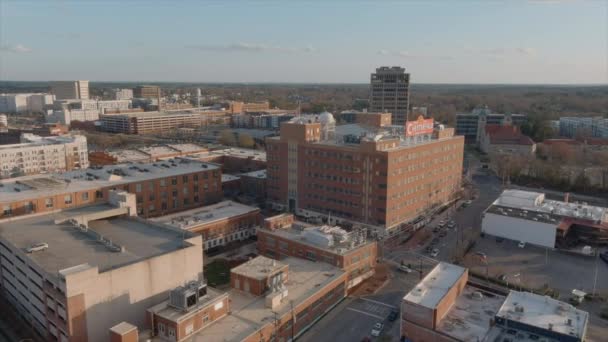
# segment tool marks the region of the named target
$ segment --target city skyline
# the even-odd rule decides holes
[[[499,84],[604,84],[608,81],[607,61],[607,26],[608,4],[597,1],[522,1],[483,3],[479,2],[387,3],[333,3],[281,4],[268,1],[262,2],[208,3],[182,2],[177,5],[159,0],[155,6],[142,6],[142,2],[4,2],[0,5],[0,80],[27,81],[86,79],[93,81],[124,81],[260,83],[367,83],[369,75],[377,66],[403,66],[412,76],[412,83]]]

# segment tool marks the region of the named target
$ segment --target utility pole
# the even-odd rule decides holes
[[[597,250],[596,251],[595,267],[594,276],[594,280],[593,287],[592,296],[595,296],[596,294],[596,289],[598,274],[598,268],[599,254]]]

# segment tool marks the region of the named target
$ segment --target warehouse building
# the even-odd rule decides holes
[[[440,262],[404,297],[401,306],[401,335],[412,341],[462,342],[531,341],[551,341],[580,342],[585,340],[589,313],[577,309],[571,305],[548,297],[525,292],[511,291],[507,293],[469,281],[467,269],[456,265]]]
[[[559,201],[546,199],[543,193],[514,190],[505,190],[497,200],[484,212],[482,222],[482,232],[494,236],[550,248],[563,247],[579,242],[608,243],[608,212],[606,208],[579,203],[571,203],[567,201]]]

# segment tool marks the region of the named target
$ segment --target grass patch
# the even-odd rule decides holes
[[[206,280],[209,285],[213,287],[217,287],[223,285],[228,284],[230,280],[230,267],[227,261],[223,259],[217,259],[210,263],[204,267],[204,275]]]

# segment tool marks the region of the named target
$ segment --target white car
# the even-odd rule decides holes
[[[519,248],[524,248],[526,245],[527,244],[523,241],[520,241],[518,245]]]
[[[37,243],[26,249],[27,254],[28,253],[31,253],[45,250],[49,247],[47,243]]]
[[[438,253],[439,255],[439,250],[437,249],[433,249],[431,253],[430,254],[431,257],[437,257]]]
[[[412,271],[412,269],[411,269],[405,265],[400,265],[399,268],[400,271],[407,273],[411,273]]]
[[[372,329],[371,331],[371,335],[375,337],[378,337],[380,334],[382,330],[384,325],[381,323],[376,323]]]

